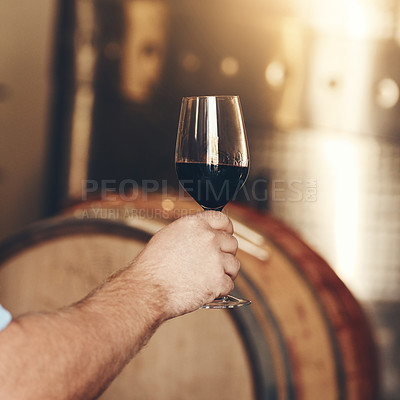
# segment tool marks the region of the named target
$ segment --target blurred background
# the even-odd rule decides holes
[[[398,399],[400,391],[400,133],[400,2],[396,0],[284,0],[220,1],[170,0],[76,0],[72,1],[41,0],[36,2],[3,0],[0,7],[0,238],[4,239],[32,222],[56,213],[68,205],[82,200],[82,182],[88,182],[86,189],[101,188],[104,181],[113,190],[128,178],[139,184],[145,180],[155,180],[161,189],[164,180],[173,191],[178,187],[174,166],[174,146],[181,96],[206,94],[238,94],[241,99],[250,144],[251,170],[246,189],[238,200],[279,218],[296,231],[325,258],[365,307],[373,325],[381,352],[384,400]]]

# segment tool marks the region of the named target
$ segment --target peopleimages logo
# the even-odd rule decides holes
[[[285,202],[317,202],[317,197],[318,187],[316,179],[273,179],[269,180],[260,178],[261,179],[250,180],[242,187],[230,187],[228,182],[224,183],[221,189],[216,190],[210,182],[205,182],[195,183],[189,180],[183,182],[184,189],[180,184],[178,190],[171,185],[168,185],[168,180],[143,180],[139,181],[131,179],[126,179],[121,181],[113,180],[82,180],[82,195],[81,200],[86,201],[90,199],[105,200],[111,201],[116,200],[125,201],[146,200],[152,195],[156,194],[160,195],[162,199],[170,199],[173,201],[184,200],[190,198],[190,194],[194,192],[201,193],[202,197],[206,199],[224,199],[227,201],[234,201],[238,199],[252,203]]]

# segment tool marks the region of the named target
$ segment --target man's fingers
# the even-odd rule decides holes
[[[206,219],[206,220],[213,229],[218,230],[222,230],[229,234],[233,234],[233,225],[231,221],[226,215],[221,212],[209,210],[201,213],[200,214],[202,218]]]
[[[223,255],[224,259],[224,268],[225,274],[229,276],[232,280],[235,280],[239,272],[240,268],[240,261],[235,257],[231,254],[225,254]]]
[[[234,288],[234,283],[232,279],[227,275],[225,275],[223,284],[222,289],[220,293],[217,297],[222,296],[229,295],[232,291]]]
[[[230,234],[228,234],[225,232],[220,232],[219,236],[220,242],[220,248],[222,252],[229,253],[236,255],[236,254],[238,247],[238,242],[236,238]]]

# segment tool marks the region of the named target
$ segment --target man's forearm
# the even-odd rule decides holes
[[[101,393],[148,339],[164,318],[158,311],[154,297],[154,288],[149,288],[144,284],[145,276],[135,276],[134,267],[120,272],[79,303],[55,313],[40,313],[24,316],[12,322],[0,335],[0,398],[15,399],[90,399]]]

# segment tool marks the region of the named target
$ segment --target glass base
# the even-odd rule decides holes
[[[208,309],[234,308],[250,305],[252,301],[245,299],[237,298],[233,296],[229,295],[227,296],[219,297],[217,298],[213,301],[202,306],[201,308]]]

